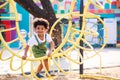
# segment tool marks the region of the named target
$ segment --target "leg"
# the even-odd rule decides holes
[[[48,59],[45,59],[44,62],[45,66],[48,72],[49,70]]]
[[[37,70],[37,73],[41,72],[41,71],[43,67],[42,63],[41,65],[40,63]]]
[[[51,76],[56,76],[53,74],[51,74],[50,70],[49,72],[49,67],[48,60],[47,58],[45,61],[44,59],[44,62],[46,69],[50,75]],[[46,76],[48,76],[47,74]]]
[[[45,61],[44,59],[44,64],[47,70],[48,71],[49,71],[48,60],[47,58]],[[37,72],[38,73],[42,70],[43,66],[41,63],[38,67]]]
[[[40,73],[43,67],[42,63],[41,65],[40,63],[39,66],[38,65],[36,76],[39,78],[43,77],[43,76],[39,74],[39,71]]]

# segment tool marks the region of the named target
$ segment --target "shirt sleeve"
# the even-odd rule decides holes
[[[32,36],[28,41],[27,45],[31,47],[34,45],[38,45],[36,41],[34,36]]]
[[[48,34],[47,35],[46,40],[49,44],[52,40],[53,41],[50,35]]]

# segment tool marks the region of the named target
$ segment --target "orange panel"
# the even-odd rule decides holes
[[[117,1],[116,4],[117,8],[120,9],[120,1]]]

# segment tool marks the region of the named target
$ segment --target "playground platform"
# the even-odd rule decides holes
[[[102,69],[102,73],[103,75],[116,77],[120,79],[120,70],[119,72],[120,68],[120,48],[104,48],[102,52],[100,52],[101,57],[102,61],[102,66],[101,64]],[[100,61],[99,56],[96,56],[87,60],[85,60],[83,66],[84,64],[84,73],[89,74],[100,74],[100,70],[99,69],[100,65]],[[16,72],[17,71],[11,71],[10,68],[9,61],[1,61],[0,59],[0,75],[13,74],[11,75],[21,74],[21,71],[20,70]],[[67,70],[69,67],[68,63],[70,62],[65,60],[66,59],[61,58],[61,66],[62,68]],[[74,63],[71,64],[72,71],[78,74],[79,72],[79,65]],[[75,57],[76,59],[77,55],[74,55],[72,54],[76,52],[74,51],[70,53],[71,57],[72,55],[74,59]],[[66,77],[69,76],[74,75],[76,74],[70,74],[66,75]],[[27,70],[25,70],[25,72],[30,72]],[[18,61],[16,61],[15,63],[16,65]],[[73,80],[71,79],[73,78],[69,79],[67,80]],[[7,56],[6,54],[5,56]]]

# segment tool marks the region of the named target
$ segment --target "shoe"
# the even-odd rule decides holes
[[[43,76],[38,73],[35,75],[39,78],[45,77]]]

